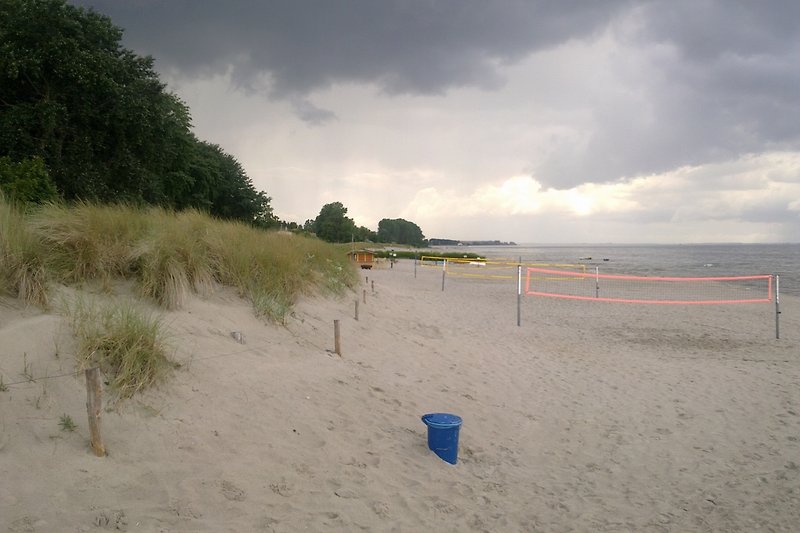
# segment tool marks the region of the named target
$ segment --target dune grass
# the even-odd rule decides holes
[[[49,300],[47,287],[51,284],[78,285],[95,281],[111,293],[114,279],[133,280],[140,296],[168,310],[180,309],[191,294],[208,295],[219,285],[235,287],[241,297],[250,300],[257,315],[282,324],[301,294],[339,294],[356,283],[357,274],[345,251],[315,238],[261,230],[242,223],[218,220],[198,211],[172,212],[160,208],[119,205],[103,206],[87,203],[46,205],[28,211],[8,202],[0,194],[0,293],[46,307]],[[169,366],[166,358],[161,321],[127,305],[99,309],[79,302],[66,308],[81,346],[79,358],[80,365],[100,364],[120,396],[125,397],[158,380]]]
[[[46,287],[47,277],[43,260],[46,252],[42,243],[26,224],[23,211],[6,200],[0,191],[0,292],[43,307],[48,306],[48,296]]]
[[[46,302],[46,283],[50,281],[69,284],[97,281],[108,287],[113,279],[133,279],[141,295],[155,301],[166,309],[180,309],[191,292],[207,296],[217,284],[235,287],[241,296],[250,300],[258,314],[280,322],[300,295],[318,291],[338,293],[356,282],[356,273],[342,250],[316,239],[261,230],[242,223],[217,220],[197,211],[171,212],[163,209],[120,205],[102,206],[87,203],[46,205],[31,213],[24,213],[0,198],[0,212],[3,266],[0,272],[0,291],[37,303]]]
[[[109,388],[121,399],[129,398],[142,389],[160,382],[173,367],[167,356],[168,348],[162,323],[160,318],[137,307],[131,302],[99,304],[78,298],[66,306],[65,311],[72,325],[78,344],[76,357],[81,368],[99,367],[108,380]]]

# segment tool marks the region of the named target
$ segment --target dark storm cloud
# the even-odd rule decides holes
[[[336,120],[336,109],[324,110],[309,100],[309,92],[338,83],[370,83],[386,94],[446,95],[449,89],[466,86],[492,90],[503,85],[506,65],[516,64],[532,54],[579,41],[590,42],[602,35],[612,35],[619,54],[641,60],[641,71],[625,72],[623,78],[610,77],[640,98],[630,101],[591,99],[592,80],[586,79],[586,99],[569,102],[561,108],[590,108],[592,127],[581,132],[587,141],[560,147],[543,160],[532,160],[529,167],[545,186],[566,188],[585,182],[606,182],[632,176],[733,159],[746,153],[800,149],[800,3],[796,0],[656,0],[650,1],[598,0],[321,0],[313,1],[201,0],[73,0],[110,16],[125,31],[125,45],[156,58],[158,69],[186,78],[228,73],[241,89],[288,101],[297,116],[314,125]],[[549,72],[535,73],[545,79]]]
[[[155,56],[161,69],[175,69],[187,75],[202,75],[231,68],[234,79],[244,87],[257,88],[266,74],[273,95],[301,94],[337,81],[373,82],[389,93],[438,93],[459,85],[491,87],[501,79],[496,63],[512,62],[536,50],[601,31],[621,6],[630,5],[629,0],[569,0],[554,2],[520,0],[487,1],[483,0],[298,0],[270,1],[244,0],[208,1],[184,0],[74,0],[109,16],[125,30],[125,43],[137,51]]]
[[[725,160],[742,154],[771,150],[797,150],[800,146],[800,26],[800,3],[794,0],[761,2],[710,0],[646,2],[636,8],[640,26],[623,44],[645,51],[651,47],[661,46],[661,53],[653,54],[648,64],[650,79],[643,74],[636,87],[645,94],[653,117],[641,122],[634,107],[596,108],[601,129],[596,132],[582,156],[549,161],[542,170],[545,183],[566,187],[586,181],[602,181],[644,173],[658,173],[683,165],[694,165]]]

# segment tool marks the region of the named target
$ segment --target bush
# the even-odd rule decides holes
[[[55,186],[48,173],[43,160],[37,157],[16,163],[8,157],[0,157],[0,189],[13,201],[24,203],[42,203],[57,200],[59,196]]]

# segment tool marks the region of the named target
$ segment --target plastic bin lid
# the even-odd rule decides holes
[[[453,414],[445,413],[430,413],[422,416],[421,419],[427,425],[439,429],[446,429],[460,426],[463,422],[461,417]]]

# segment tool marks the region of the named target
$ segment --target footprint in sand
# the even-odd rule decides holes
[[[176,515],[181,518],[190,519],[197,519],[203,517],[202,513],[194,508],[191,503],[178,500],[172,500],[170,503],[170,510]]]
[[[284,497],[290,497],[292,494],[292,487],[284,480],[278,481],[280,482],[270,484],[270,488],[274,493]]]
[[[231,501],[244,501],[247,496],[245,491],[237,487],[232,483],[223,479],[221,486],[221,492],[223,496],[227,499]]]
[[[12,522],[9,526],[9,531],[16,533],[22,533],[35,532],[36,530],[35,523],[34,519],[28,516],[25,516]]]
[[[378,501],[373,501],[370,505],[370,507],[374,513],[378,516],[383,519],[387,519],[390,517],[389,508],[388,504],[384,502]]]

